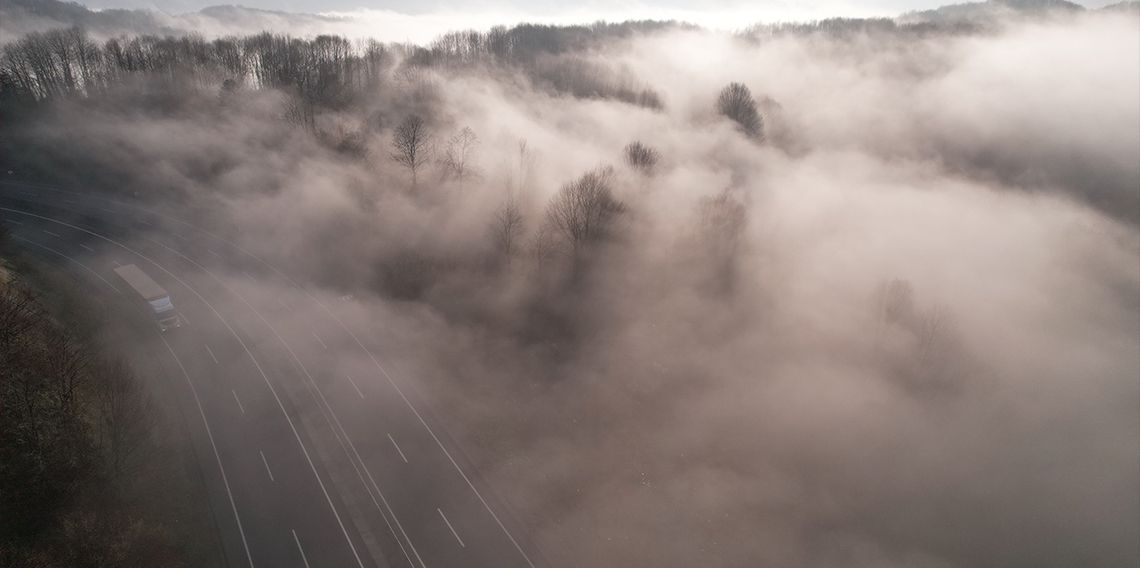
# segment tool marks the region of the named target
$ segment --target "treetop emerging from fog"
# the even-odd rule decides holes
[[[899,17],[765,24],[726,34],[668,21],[520,26],[450,32],[420,46],[332,33],[104,33],[108,16],[28,31],[4,46],[0,68],[0,171],[5,204],[12,180],[111,197],[204,226],[274,267],[372,341],[389,372],[431,401],[433,413],[553,566],[775,566],[788,567],[1138,566],[1140,558],[1140,179],[1140,10],[1137,3],[1091,11],[1062,2],[1006,1],[954,6]],[[253,291],[306,337],[310,321],[289,309],[300,292],[225,263],[203,254],[227,289]],[[313,347],[337,366],[313,381],[355,373],[364,354],[332,343]],[[153,226],[137,235],[140,245],[195,257],[177,238]],[[354,405],[377,404],[345,388]]]

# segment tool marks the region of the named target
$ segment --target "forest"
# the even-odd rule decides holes
[[[969,18],[962,7],[890,18],[759,24],[729,33],[671,21],[600,22],[578,26],[528,24],[447,33],[424,45],[273,30],[218,37],[196,34],[98,36],[72,25],[9,38],[0,61],[0,167],[6,183],[36,184],[132,201],[203,226],[265,259],[315,294],[359,299],[358,325],[391,343],[395,366],[405,370],[554,564],[570,566],[1124,566],[1137,564],[1140,370],[1140,108],[1140,13],[1135,2],[1090,11],[1064,2],[986,2]]]
[[[201,505],[203,489],[180,433],[125,357],[112,354],[98,336],[107,306],[88,298],[62,274],[37,268],[35,262],[19,251],[11,235],[0,230],[0,411],[0,477],[3,481],[0,562],[11,567],[86,566],[213,566],[211,513]]]

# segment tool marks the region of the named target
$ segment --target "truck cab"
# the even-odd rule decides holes
[[[180,327],[181,323],[181,319],[177,310],[175,309],[168,296],[153,300],[148,301],[154,313],[156,322],[161,332],[173,328]]]

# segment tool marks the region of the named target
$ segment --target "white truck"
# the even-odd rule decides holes
[[[160,331],[181,326],[181,320],[177,311],[171,303],[168,293],[159,285],[134,264],[128,264],[115,269],[116,273],[131,286],[147,305]]]

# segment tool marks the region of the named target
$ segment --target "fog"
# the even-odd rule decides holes
[[[617,21],[654,19],[690,22],[711,29],[731,31],[741,28],[741,22],[809,21],[823,18],[890,16],[899,11],[898,6],[815,5],[776,3],[735,4],[706,2],[694,7],[678,1],[672,5],[633,3],[621,5],[580,3],[512,6],[506,2],[475,7],[459,4],[431,6],[421,1],[402,6],[389,2],[382,7],[362,7],[359,3],[337,6],[329,2],[306,7],[294,5],[282,12],[280,3],[231,5],[163,6],[152,4],[131,9],[124,6],[97,6],[89,2],[82,4],[91,10],[56,1],[34,0],[6,0],[0,7],[0,43],[11,41],[27,33],[74,25],[83,25],[91,35],[99,39],[144,33],[179,35],[197,34],[211,39],[228,35],[240,35],[265,30],[299,36],[334,34],[353,39],[381,38],[385,41],[428,43],[442,34],[459,29],[487,30],[495,26],[511,26],[523,22],[557,25],[573,25],[600,20]]]
[[[519,67],[489,63],[414,65],[415,52],[388,48],[382,81],[338,107],[324,106],[297,120],[293,92],[246,81],[226,91],[222,74],[199,73],[181,83],[140,76],[93,95],[46,102],[4,129],[5,168],[176,212],[254,252],[321,298],[354,295],[354,325],[379,342],[402,380],[414,385],[555,566],[1133,566],[1140,558],[1140,23],[1134,7],[1015,20],[977,32],[843,30],[793,33],[762,26],[737,35],[676,26],[606,38]],[[561,190],[592,171],[618,205],[596,237],[574,241],[551,219]],[[434,143],[416,175],[393,158],[396,133],[411,115],[423,117]],[[718,110],[718,94],[734,81],[746,85],[757,102],[764,132],[750,136]],[[463,127],[478,135],[462,177],[442,157]],[[622,153],[635,140],[660,153],[655,168],[637,168]],[[513,205],[521,218],[513,245],[504,245],[502,212]],[[297,294],[250,283],[235,269],[233,286],[266,297]],[[659,103],[632,104],[622,92],[655,92]],[[344,370],[360,364],[348,353],[321,356]],[[610,87],[575,90],[584,76]]]

